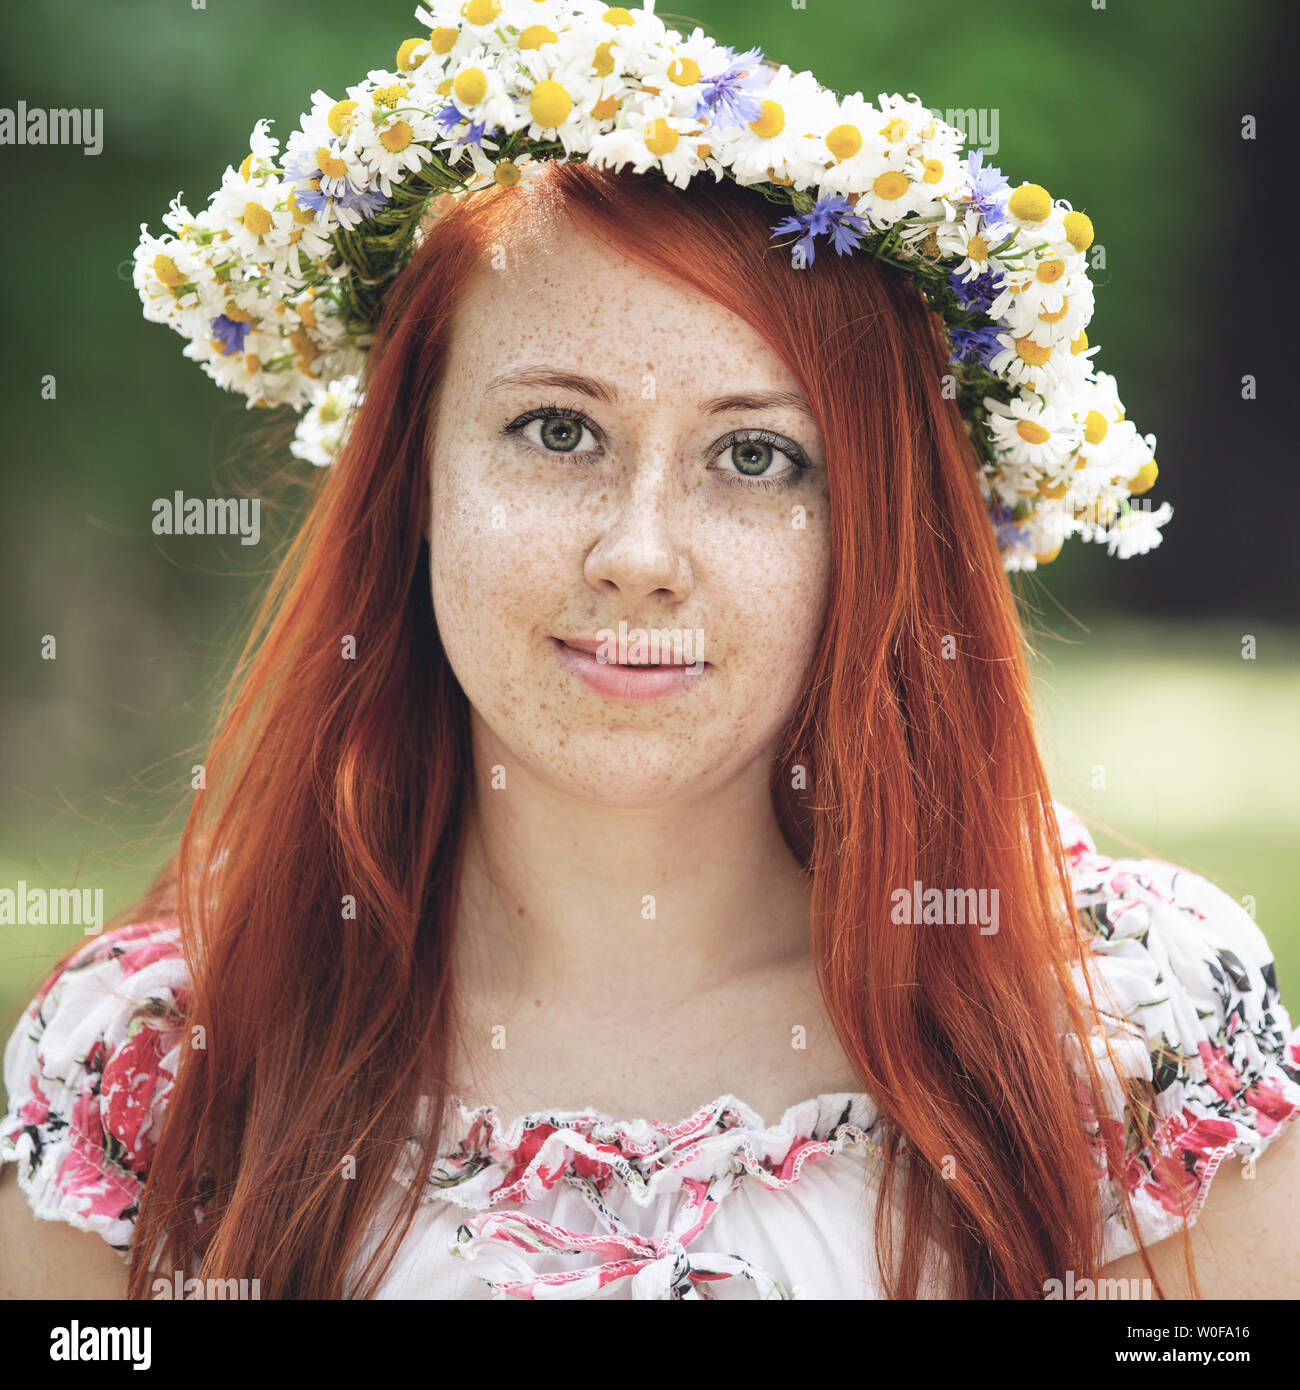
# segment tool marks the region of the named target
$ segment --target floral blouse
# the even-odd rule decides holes
[[[874,1256],[873,1219],[880,1165],[876,1105],[866,1094],[821,1094],[767,1122],[734,1095],[722,1095],[676,1123],[616,1119],[592,1109],[536,1111],[506,1122],[493,1109],[450,1102],[442,1149],[417,1216],[378,1294],[381,1298],[866,1298],[883,1296]],[[1080,1118],[1097,1152],[1106,1263],[1136,1248],[1124,1219],[1117,1183],[1126,1184],[1148,1244],[1175,1233],[1184,1207],[1194,1222],[1224,1158],[1255,1159],[1300,1112],[1300,1037],[1279,1001],[1270,946],[1248,913],[1207,880],[1166,862],[1102,856],[1075,815],[1057,806],[1078,908],[1089,933],[1089,966],[1119,1066],[1152,1082],[1158,1118],[1157,1144],[1145,1151],[1130,1136],[1117,1092],[1099,1117],[1085,1099]],[[44,983],[9,1040],[3,1061],[9,1108],[0,1123],[0,1162],[13,1162],[34,1214],[96,1232],[125,1257],[183,1042],[188,989],[175,921],[144,921],[101,934]],[[414,1141],[394,1168],[389,1203],[414,1181]]]

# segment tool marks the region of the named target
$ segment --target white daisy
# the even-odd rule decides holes
[[[362,398],[357,376],[347,376],[321,385],[313,391],[310,406],[297,425],[290,447],[291,454],[319,466],[328,466],[334,461],[346,438]]]
[[[703,163],[698,149],[705,143],[700,125],[692,116],[686,119],[652,111],[633,116],[627,125],[609,132],[596,134],[587,160],[594,165],[617,170],[630,163],[635,172],[642,173],[652,168],[659,169],[675,185],[685,188]]]
[[[755,121],[709,134],[721,160],[733,171],[738,182],[745,184],[768,180],[784,183],[802,192],[816,185],[824,170],[825,142],[815,134],[839,107],[832,93],[820,87],[810,73],[793,73],[783,65],[764,88],[755,89],[754,95],[761,104],[761,113]]]
[[[386,107],[373,114],[381,118],[377,125],[372,118],[358,122],[357,152],[368,168],[370,182],[375,183],[386,197],[392,197],[392,182],[401,182],[407,173],[416,171],[431,158],[431,147],[438,138],[438,128],[433,118],[405,107],[386,115]]]
[[[987,396],[983,402],[989,413],[986,423],[998,451],[1012,464],[1030,465],[1044,474],[1057,474],[1080,446],[1083,436],[1082,426],[1071,415],[1050,405],[1045,405],[1034,397],[1021,394],[1005,404]]]
[[[1161,527],[1172,518],[1173,508],[1166,502],[1157,509],[1135,507],[1131,510],[1121,511],[1108,535],[1108,553],[1121,559],[1147,553],[1158,546],[1162,540]]]
[[[225,248],[228,253],[255,261],[273,259],[287,250],[293,222],[284,205],[287,191],[281,183],[245,181],[239,174],[228,170],[221,187],[213,196],[210,212],[213,223],[228,235]]]
[[[993,271],[1000,272],[1001,266],[991,258],[990,252],[996,242],[991,240],[989,231],[980,213],[976,210],[969,210],[959,224],[945,223],[934,227],[937,244],[946,257],[957,260],[957,264],[949,267],[965,283]]]

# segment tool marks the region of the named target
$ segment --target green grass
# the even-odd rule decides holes
[[[1055,795],[1088,823],[1101,850],[1114,853],[1146,852],[1201,873],[1252,910],[1275,952],[1283,1003],[1300,987],[1300,914],[1293,857],[1300,827],[1295,785],[1300,766],[1296,731],[1300,694],[1300,641],[1292,633],[1256,631],[1256,658],[1243,660],[1241,625],[1107,625],[1105,631],[1073,646],[1048,639],[1037,644],[1042,656],[1035,669],[1044,756]],[[1105,786],[1094,787],[1094,770],[1100,768]]]

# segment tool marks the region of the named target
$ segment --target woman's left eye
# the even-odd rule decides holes
[[[792,442],[767,430],[737,431],[722,440],[712,458],[729,464],[731,468],[715,468],[730,485],[770,490],[791,485],[810,465],[802,450]],[[790,467],[777,472],[776,459],[785,458]]]

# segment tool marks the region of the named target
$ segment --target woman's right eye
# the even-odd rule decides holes
[[[585,455],[599,452],[599,440],[587,416],[567,408],[548,406],[527,412],[504,427],[503,434],[518,433],[533,446],[545,452],[556,454]]]

